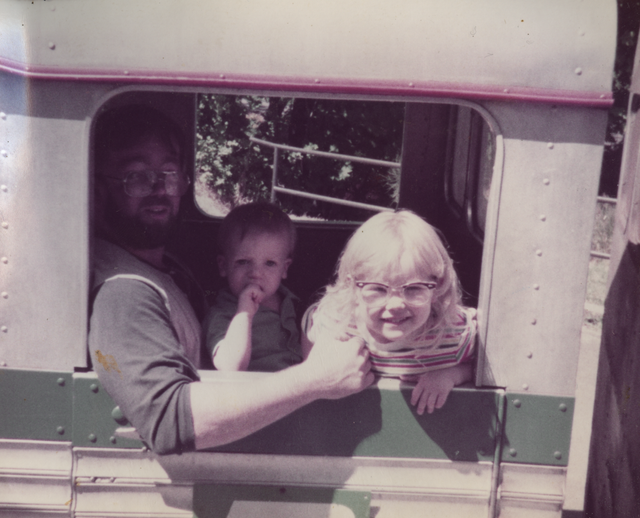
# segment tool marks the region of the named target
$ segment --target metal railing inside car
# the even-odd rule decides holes
[[[329,152],[320,151],[295,147],[282,144],[273,143],[262,139],[250,137],[250,140],[256,144],[272,148],[274,151],[273,161],[272,186],[270,199],[273,204],[276,198],[276,193],[280,193],[351,207],[379,212],[386,211],[393,211],[394,209],[386,207],[351,201],[338,198],[320,195],[278,186],[277,184],[278,176],[279,154],[280,150],[290,152],[295,152],[348,162],[356,162],[374,166],[378,166],[390,168],[401,168],[401,163],[380,160]]]

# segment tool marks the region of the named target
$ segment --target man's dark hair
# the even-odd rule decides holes
[[[225,253],[232,239],[237,238],[241,241],[249,234],[253,232],[278,234],[283,233],[288,235],[290,243],[289,258],[293,255],[297,237],[295,227],[289,216],[276,205],[266,202],[255,202],[236,207],[226,215],[220,227],[218,241],[221,252]]]
[[[111,152],[129,148],[150,136],[156,136],[170,149],[176,149],[179,153],[183,167],[185,146],[184,135],[179,125],[163,113],[146,105],[132,104],[113,108],[99,115],[95,128],[94,136],[95,150],[95,163],[98,168],[107,161]]]

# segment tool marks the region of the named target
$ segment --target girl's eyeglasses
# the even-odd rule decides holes
[[[124,178],[102,175],[108,178],[122,182],[124,187],[124,191],[128,196],[136,198],[150,195],[159,181],[163,181],[166,193],[170,196],[182,196],[186,191],[190,183],[190,179],[185,175],[176,171],[166,171],[145,170],[128,172]]]
[[[399,286],[389,286],[384,284],[371,282],[355,282],[356,286],[360,289],[360,293],[363,301],[368,307],[380,307],[385,305],[393,293],[397,293],[407,305],[414,306],[423,306],[430,302],[433,294],[433,290],[437,287],[437,283],[431,282],[412,283]]]

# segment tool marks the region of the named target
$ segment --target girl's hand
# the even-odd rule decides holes
[[[238,298],[238,306],[237,313],[246,312],[252,318],[258,310],[260,303],[264,298],[265,294],[260,287],[254,284],[249,284],[243,289]]]
[[[457,377],[456,373],[450,372],[456,367],[452,367],[428,372],[418,376],[401,376],[400,380],[417,382],[416,386],[413,390],[411,398],[411,404],[418,407],[416,408],[418,415],[423,415],[425,408],[430,415],[436,408],[440,408],[444,405],[451,390],[456,385]]]

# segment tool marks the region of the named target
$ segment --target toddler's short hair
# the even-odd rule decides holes
[[[222,222],[219,232],[218,241],[221,253],[225,253],[228,249],[232,239],[237,238],[241,241],[249,234],[254,232],[259,233],[284,234],[288,236],[290,245],[289,250],[289,257],[292,257],[295,248],[297,236],[295,227],[289,216],[276,205],[268,202],[255,202],[238,206],[229,212]]]

